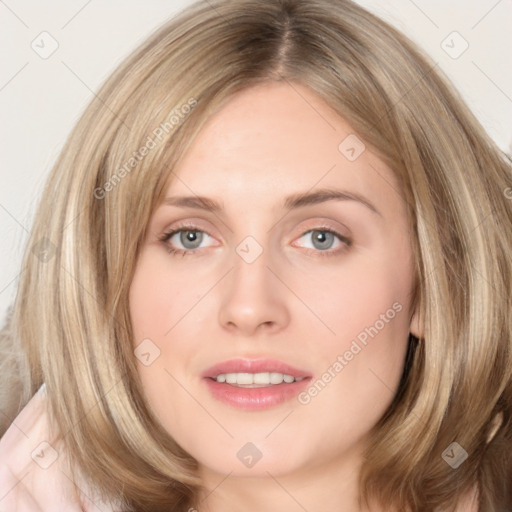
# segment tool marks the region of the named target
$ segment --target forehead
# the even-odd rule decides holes
[[[268,208],[281,204],[284,196],[324,187],[340,188],[373,197],[376,203],[383,202],[388,197],[396,203],[398,187],[392,171],[375,155],[366,148],[348,123],[335,112],[314,92],[303,85],[273,82],[246,89],[232,98],[207,122],[174,172],[180,178],[172,180],[166,195],[195,195],[213,197],[229,207],[243,208],[249,205]]]

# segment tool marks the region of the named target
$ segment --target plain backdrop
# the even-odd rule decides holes
[[[153,31],[191,1],[181,0],[123,0],[48,0],[44,2],[16,0],[0,0],[0,43],[2,64],[0,72],[1,157],[0,186],[0,325],[14,297],[21,267],[21,257],[45,180],[71,129],[99,87],[119,63]],[[512,0],[358,0],[358,2],[394,25],[425,49],[455,84],[486,130],[502,149],[509,150],[512,137]]]

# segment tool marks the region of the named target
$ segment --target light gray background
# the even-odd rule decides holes
[[[45,180],[64,143],[69,132],[101,84],[125,56],[166,20],[190,2],[186,0],[154,0],[146,2],[134,0],[48,0],[44,2],[13,0],[0,0],[1,29],[0,35],[2,66],[0,73],[1,156],[0,187],[0,325],[14,297],[21,265],[21,256]],[[502,149],[509,149],[512,138],[512,0],[357,0],[361,4],[396,26],[426,50],[453,81],[488,132]],[[32,44],[49,48],[49,40],[41,43],[40,35],[45,30],[58,42],[58,49],[45,60],[31,48]],[[453,59],[465,46],[464,40],[469,46],[465,52]],[[463,39],[452,35],[455,30]]]

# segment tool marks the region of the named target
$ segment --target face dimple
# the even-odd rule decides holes
[[[401,376],[408,338],[414,266],[405,210],[393,172],[367,148],[355,132],[308,88],[279,83],[248,89],[234,97],[206,124],[176,171],[178,177],[165,193],[167,198],[186,196],[212,198],[223,208],[217,210],[198,208],[191,203],[163,204],[153,214],[130,290],[130,306],[136,355],[151,347],[151,353],[158,354],[151,363],[137,362],[147,401],[169,434],[197,460],[205,475],[221,474],[292,475],[323,464],[334,464],[334,473],[342,474],[347,460],[354,464],[363,439],[389,406]],[[263,388],[238,388],[204,378],[201,374],[218,364],[237,358],[252,361],[269,359],[307,371],[312,376],[309,382],[274,385],[274,389],[297,386],[297,390],[280,400]],[[160,240],[164,234],[185,224],[209,235],[186,255],[169,253],[169,241]],[[291,210],[282,207],[288,196],[311,193],[321,189],[343,191],[348,197],[313,201]],[[335,231],[352,242],[339,251],[323,246],[304,233],[325,229]],[[257,464],[246,466],[236,454],[249,442],[261,452]],[[265,373],[263,368],[231,368],[224,373]],[[255,399],[265,401],[266,406],[249,410],[235,403],[252,404]],[[367,200],[378,213],[354,198],[350,194]],[[172,237],[173,249],[183,249],[177,236]]]

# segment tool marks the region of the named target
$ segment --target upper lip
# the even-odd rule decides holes
[[[204,371],[201,376],[205,378],[209,377],[214,378],[221,374],[232,373],[256,373],[273,372],[285,374],[295,377],[309,377],[312,375],[306,371],[296,368],[279,360],[265,359],[247,359],[237,358],[218,363]]]

